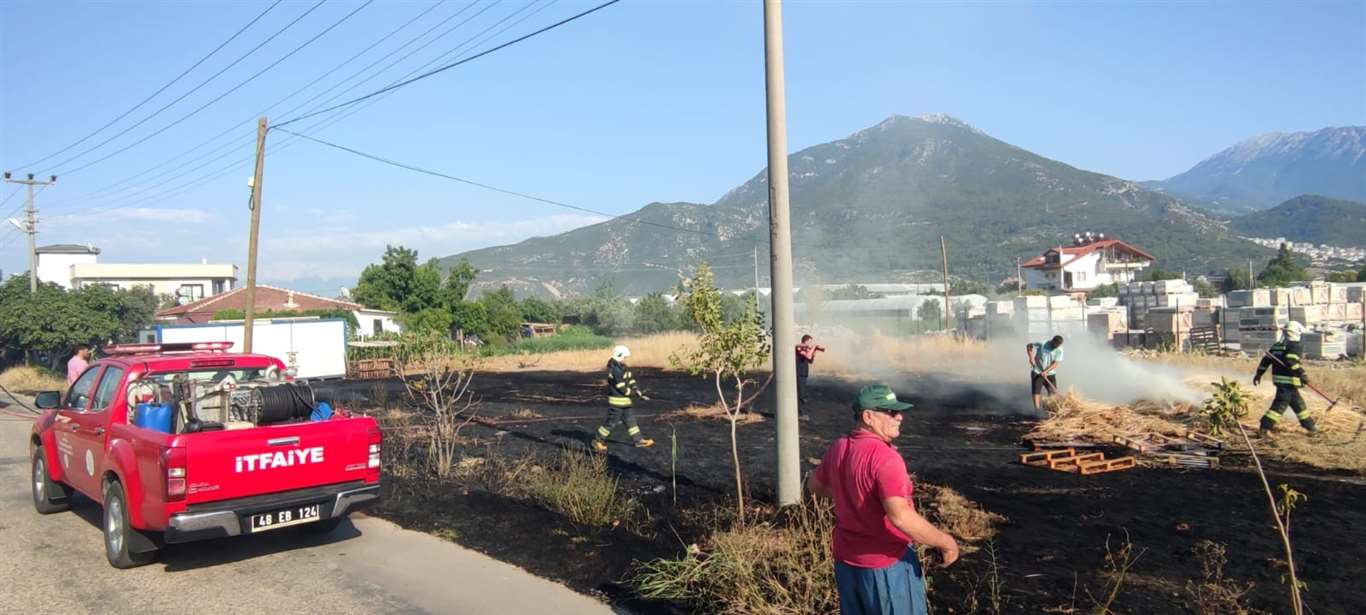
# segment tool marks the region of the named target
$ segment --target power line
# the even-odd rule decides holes
[[[244,125],[253,123],[257,117],[267,114],[270,110],[302,92],[353,61],[440,6],[441,0],[390,32],[350,58],[340,63],[311,82],[240,122],[233,124],[223,131],[191,148],[169,158],[140,172],[134,173],[122,179],[77,197],[50,205],[49,208],[60,207],[69,203],[99,198],[117,187],[124,185],[148,174],[153,173],[151,177],[145,178],[149,181],[159,178],[175,176],[170,181],[188,174],[224,157],[220,155],[199,166],[192,169],[183,174],[176,174],[176,172],[235,145],[244,147],[254,142],[254,137],[243,140],[234,138],[212,149],[181,164],[166,168],[166,166],[238,129]],[[455,14],[458,15],[479,0],[475,0],[468,6]],[[419,39],[431,31],[430,29],[413,40]],[[401,49],[415,41],[410,41],[399,47]],[[302,104],[291,109],[287,113],[298,109]],[[354,74],[341,83],[353,78]]]
[[[22,190],[22,188],[17,188],[7,196],[4,200],[0,201],[0,206],[2,206],[10,200]]]
[[[611,221],[623,217],[604,212],[531,195],[490,185],[374,155],[314,137],[290,131],[277,126],[271,129],[276,130],[329,147],[350,153],[354,155],[415,172],[446,179],[501,193],[551,205],[606,217]],[[631,220],[635,223],[663,228],[675,231],[704,235],[712,235],[704,231],[689,229],[642,220]]]
[[[34,166],[72,149],[126,117],[165,91],[245,32],[279,5],[284,0],[277,0],[252,19],[224,41],[185,70],[138,103],[91,133],[57,151],[37,160],[20,166],[19,168],[26,168]]]
[[[533,0],[524,6],[470,37],[463,42],[410,71],[392,83],[396,83],[423,70],[431,65],[458,54],[468,47],[474,47],[500,35],[537,14],[559,0],[554,0],[527,14],[489,36],[479,39],[485,34],[534,5],[541,0]],[[148,204],[162,201],[219,177],[253,158],[253,153],[180,186],[163,191],[141,204]],[[494,0],[493,3],[419,47],[381,69],[370,77],[334,95],[312,109],[317,109],[342,96],[426,47],[443,38],[502,1]],[[337,123],[379,101],[391,91],[344,112],[334,114],[333,118],[323,118],[303,130],[321,130]],[[174,181],[231,155],[232,151],[228,150],[204,163],[173,177],[170,181]],[[100,206],[90,206],[71,211],[67,215],[86,210],[105,211],[122,208],[122,200]],[[386,57],[424,37],[433,30],[469,8],[468,6],[384,57]],[[270,152],[275,153],[290,147],[299,141],[299,137],[291,137],[281,144],[269,147]],[[341,82],[345,82],[383,60],[382,57]],[[315,97],[294,107],[292,111],[318,98]]]
[[[456,61],[415,77],[325,109],[316,112],[310,113],[277,124],[272,128],[277,128],[303,120],[313,116],[357,103],[392,90],[400,88],[495,52],[569,23],[621,1],[622,0],[610,0],[604,3],[550,25],[487,50],[473,56]]]
[[[230,89],[185,115],[145,137],[98,159],[65,172],[68,175],[92,166],[128,150],[157,136],[195,115],[209,106],[231,94],[294,55],[334,29],[374,2],[374,0],[367,0],[363,4],[341,18],[316,35],[295,48],[283,56]]]
[[[255,136],[249,138],[230,141],[186,162],[159,173],[155,173],[148,181],[161,177],[172,177],[159,183],[173,181],[199,170],[231,154],[232,146],[245,147],[255,142]],[[284,112],[286,114],[294,112],[347,82],[423,38],[441,26],[473,7],[479,0],[474,0],[463,8],[442,20],[417,36],[384,55],[330,87]],[[247,123],[253,123],[256,117],[263,115],[272,108],[298,93],[297,91],[267,108],[254,114],[249,118],[233,126],[204,142],[155,166],[81,197],[83,199],[109,190],[148,173],[155,171],[162,166],[194,151]],[[391,68],[432,43],[446,36],[502,1],[495,0],[491,4],[465,20],[439,34],[433,39],[374,73],[369,77],[334,95],[310,111],[325,105]],[[225,152],[182,173],[177,171],[212,155],[216,152]],[[56,205],[60,206],[73,201],[64,201]],[[418,71],[414,69],[408,76]],[[117,199],[121,195],[114,195]]]
[[[316,4],[282,28],[278,30],[263,41],[191,89],[137,122],[114,135],[91,147],[54,165],[60,167],[98,149],[150,120],[208,84],[228,70],[234,67],[296,24],[323,4],[327,0],[319,0]]]

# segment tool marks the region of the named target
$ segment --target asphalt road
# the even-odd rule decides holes
[[[40,516],[32,506],[27,440],[32,422],[0,413],[0,613],[254,613],[426,613],[497,614],[548,612],[571,614],[614,613],[614,609],[592,598],[438,538],[405,530],[379,518],[355,517],[328,536],[308,537],[285,529],[261,535],[168,546],[155,563],[137,569],[117,570],[104,557],[99,505],[80,496],[70,511]]]

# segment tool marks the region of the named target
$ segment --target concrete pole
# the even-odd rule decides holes
[[[55,184],[58,179],[55,175],[49,176],[49,181],[34,180],[34,174],[28,173],[26,179],[13,179],[11,172],[4,172],[3,177],[4,182],[24,184],[27,188],[27,196],[24,222],[19,229],[27,235],[29,262],[30,294],[36,294],[37,284],[37,259],[36,252],[37,212],[35,208],[35,198],[34,185],[48,186]]]
[[[948,270],[947,255],[945,237],[941,235],[941,253],[943,268],[943,286],[944,304],[942,312],[942,328],[947,331],[948,327],[950,310],[950,287]]]
[[[792,353],[795,346],[795,322],[792,291],[793,283],[789,202],[781,0],[763,0],[764,16],[770,222],[771,276],[771,301],[774,330],[773,364],[776,386],[778,462],[778,504],[782,506],[798,504],[802,498],[796,388],[796,368]]]
[[[34,207],[34,182],[30,180],[27,184],[27,195],[26,216],[27,238],[30,261],[30,295],[36,294],[37,282],[36,271],[37,267],[36,246],[36,213]]]
[[[265,142],[268,129],[267,118],[261,117],[258,121],[258,135],[255,166],[251,189],[251,215],[247,272],[247,284],[245,292],[246,301],[244,325],[244,353],[251,353],[253,349],[253,340],[255,312],[256,267],[257,263],[259,224],[260,220],[263,170],[265,153]]]

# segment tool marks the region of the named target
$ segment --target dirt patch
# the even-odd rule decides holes
[[[1286,600],[1275,560],[1281,554],[1257,476],[1243,470],[1235,456],[1220,471],[1140,469],[1086,477],[1022,466],[1015,462],[1023,438],[1037,421],[975,404],[973,396],[938,397],[914,386],[897,392],[915,405],[897,445],[920,484],[943,485],[1003,518],[988,548],[966,555],[954,567],[929,571],[936,612],[962,612],[973,599],[984,605],[993,574],[1004,613],[1036,613],[1069,608],[1090,611],[1088,596],[1107,594],[1106,545],[1129,537],[1138,556],[1130,573],[1141,581],[1123,586],[1111,608],[1123,613],[1176,613],[1196,611],[1185,584],[1206,577],[1195,547],[1205,540],[1226,546],[1228,558],[1220,579],[1250,588],[1242,598],[1250,608],[1283,613]],[[714,402],[713,391],[688,375],[636,368],[637,378],[654,399],[637,404],[643,434],[665,444],[646,449],[632,447],[623,429],[613,434],[606,462],[622,493],[636,499],[652,516],[650,531],[580,525],[534,501],[502,496],[474,477],[437,481],[416,477],[386,477],[387,498],[378,513],[412,528],[446,532],[454,541],[585,591],[598,592],[638,613],[675,613],[684,609],[678,602],[640,599],[626,583],[644,561],[679,557],[710,534],[711,526],[698,520],[692,511],[730,505],[733,488],[728,425],[723,421],[664,421],[663,414]],[[597,374],[534,371],[478,375],[475,387],[484,400],[479,409],[490,425],[471,424],[464,434],[474,439],[464,457],[537,455],[550,461],[564,448],[583,450],[608,409],[601,398],[570,402]],[[1308,604],[1318,613],[1366,613],[1366,597],[1359,590],[1357,545],[1366,542],[1366,489],[1311,468],[1275,460],[1267,464],[1273,484],[1284,482],[1311,497],[1296,509],[1293,529],[1301,577],[1309,584]],[[811,421],[801,423],[801,460],[820,459],[829,443],[849,428],[848,401],[864,382],[835,380],[818,374],[809,383]],[[775,486],[775,420],[739,427],[739,446],[749,494],[758,503],[771,502]],[[504,423],[510,413],[526,406],[544,417],[521,423]],[[500,401],[509,395],[553,400],[544,402]],[[772,412],[767,398],[757,410]]]

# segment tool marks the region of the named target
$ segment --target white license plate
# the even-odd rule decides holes
[[[312,504],[291,507],[264,513],[250,515],[250,531],[254,533],[317,521],[319,520],[320,504]]]

